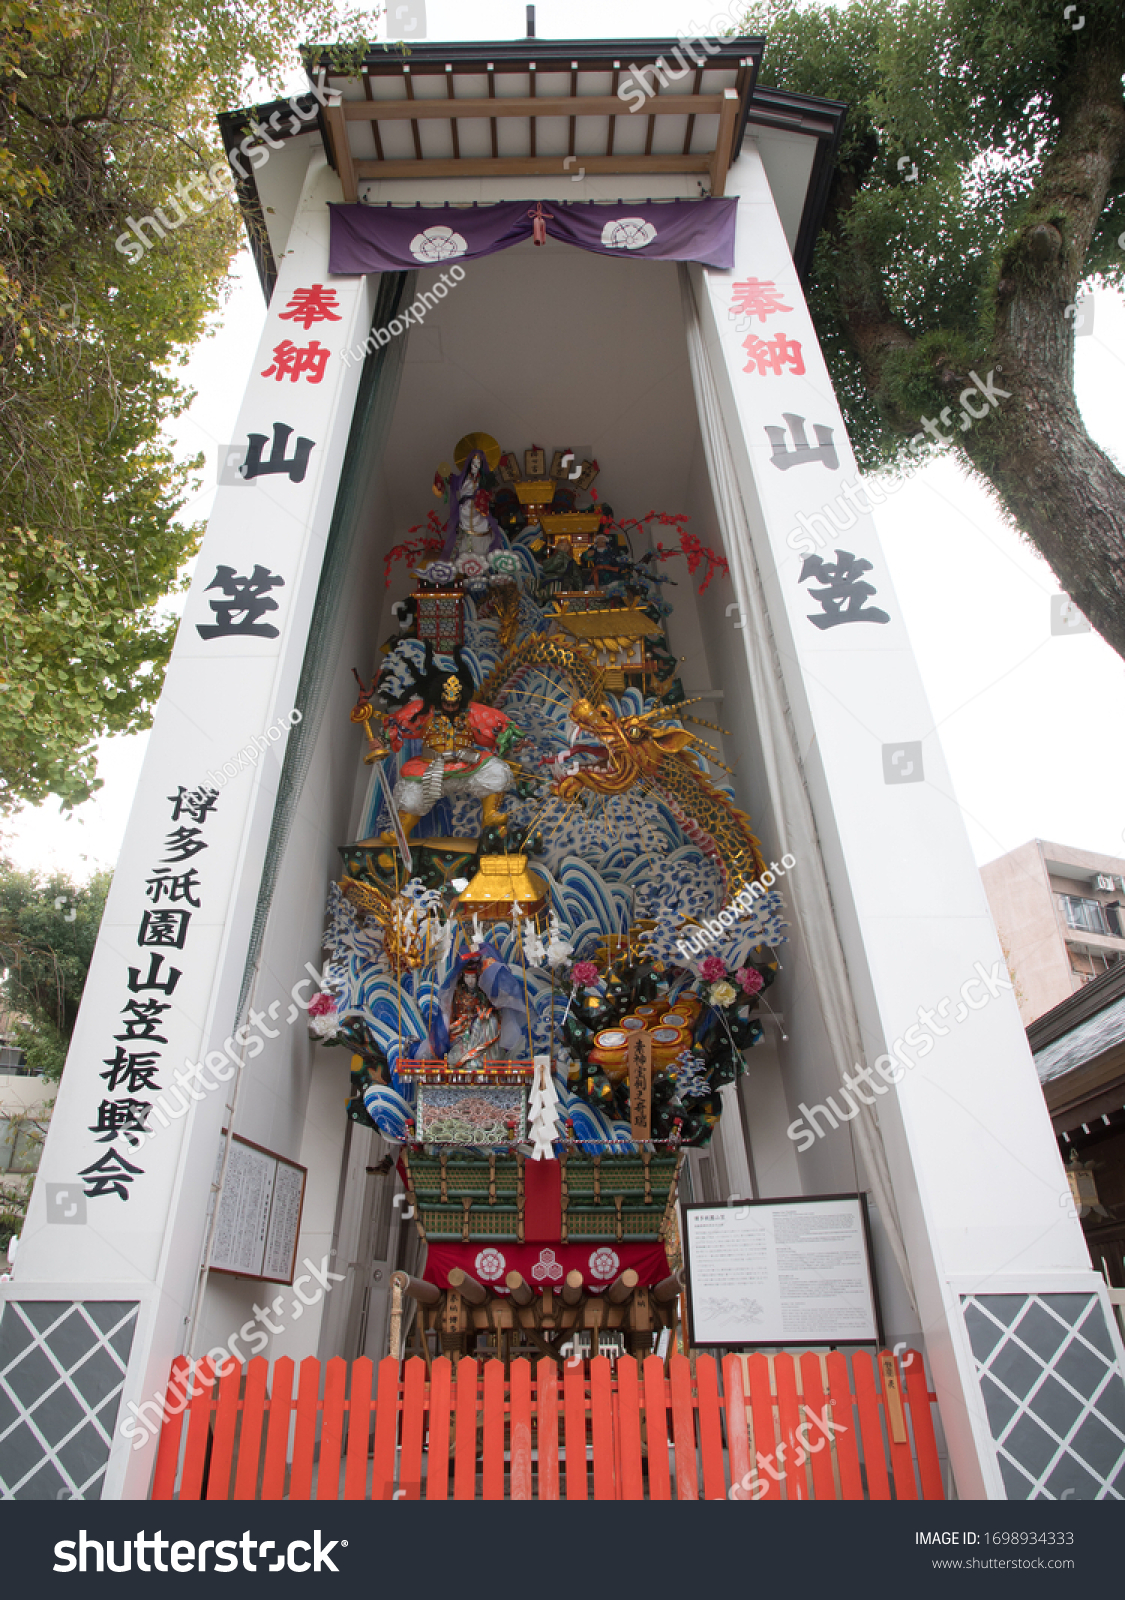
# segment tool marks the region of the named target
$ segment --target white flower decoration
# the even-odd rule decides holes
[[[618,1254],[605,1246],[593,1251],[589,1259],[589,1269],[593,1277],[603,1279],[611,1279],[618,1273],[620,1264]]]
[[[498,1279],[505,1273],[506,1265],[506,1259],[501,1252],[493,1248],[486,1248],[477,1255],[475,1262],[476,1270],[479,1277],[487,1281],[493,1281]]]
[[[464,237],[447,226],[437,225],[426,229],[414,236],[409,248],[415,259],[426,264],[431,264],[467,254],[468,246]]]

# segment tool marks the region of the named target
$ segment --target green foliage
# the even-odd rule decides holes
[[[54,1081],[61,1076],[112,878],[108,872],[97,873],[85,885],[77,885],[63,873],[21,872],[6,862],[0,862],[0,968],[6,972],[1,985],[5,1010],[17,1020],[18,1040],[27,1053],[27,1063]]]
[[[1065,207],[1041,193],[1044,170],[1079,92],[1088,93],[1090,52],[1112,62],[1125,48],[1125,12],[1117,0],[1083,0],[1084,27],[1076,33],[1054,0],[862,0],[848,6],[769,0],[750,9],[739,31],[768,36],[761,77],[766,84],[844,101],[849,105],[827,220],[814,263],[809,300],[861,465],[870,470],[902,457],[910,431],[908,420],[949,403],[938,377],[943,363],[962,371],[986,360],[995,329],[997,284],[1009,252],[1032,221],[1050,221],[1075,253],[1074,278],[1121,286],[1125,278],[1125,170],[1119,168],[1088,247]],[[882,324],[902,335],[891,358],[876,362],[856,338],[857,328]]]
[[[0,1181],[0,1251],[6,1252],[10,1239],[21,1232],[26,1216],[28,1197],[28,1191],[21,1186]]]
[[[96,873],[87,884],[77,885],[64,873],[22,872],[0,859],[0,1004],[13,1022],[15,1041],[25,1052],[25,1065],[54,1083],[61,1077],[98,933],[111,880],[109,872]],[[0,1183],[0,1250],[5,1249],[9,1238],[22,1230],[30,1191],[30,1180],[22,1182],[14,1175]],[[0,1125],[0,1138],[22,1140],[33,1151],[42,1145],[54,1103],[53,1099],[25,1114],[8,1114]],[[38,1165],[36,1153],[29,1165]]]
[[[181,212],[175,189],[224,160],[215,123],[217,112],[296,81],[298,39],[341,30],[328,0],[105,0],[92,6],[64,0],[0,0],[0,812],[55,794],[75,805],[97,788],[94,749],[99,736],[147,727],[176,628],[159,606],[197,546],[198,531],[177,521],[200,462],[175,462],[161,431],[191,400],[174,372],[220,305],[241,226],[229,196],[212,200],[133,263],[114,246],[131,217]],[[341,20],[344,34],[360,32],[354,17]]]

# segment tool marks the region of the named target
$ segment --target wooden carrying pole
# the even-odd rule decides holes
[[[652,1291],[653,1296],[656,1301],[663,1304],[674,1300],[681,1292],[684,1282],[684,1272],[680,1269],[655,1285]]]
[[[611,1303],[619,1303],[629,1298],[638,1284],[639,1279],[638,1274],[634,1269],[626,1268],[613,1283],[606,1292],[604,1298]]]
[[[450,1268],[448,1279],[450,1288],[462,1296],[462,1298],[472,1304],[481,1305],[488,1299],[488,1291],[476,1280],[459,1267]]]
[[[533,1292],[519,1272],[511,1271],[506,1276],[505,1280],[513,1302],[518,1305],[523,1306],[530,1304],[533,1298]]]
[[[565,1284],[561,1291],[561,1298],[566,1305],[575,1305],[581,1300],[583,1293],[583,1279],[580,1271],[574,1269],[567,1273]]]
[[[441,1299],[442,1291],[435,1285],[423,1280],[413,1278],[404,1273],[396,1273],[395,1278],[402,1293],[423,1304],[431,1305],[436,1303]]]

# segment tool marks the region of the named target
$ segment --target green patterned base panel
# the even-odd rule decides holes
[[[408,1158],[410,1194],[424,1237],[437,1241],[458,1241],[478,1239],[518,1241],[522,1236],[523,1158],[500,1155],[494,1158],[450,1154],[446,1156],[415,1155]],[[680,1162],[679,1155],[641,1155],[592,1157],[572,1154],[559,1162],[562,1169],[564,1239],[645,1241],[660,1239],[666,1211],[673,1200]]]

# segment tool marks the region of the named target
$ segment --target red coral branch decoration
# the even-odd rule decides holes
[[[685,525],[690,519],[684,514],[673,515],[651,511],[640,519],[626,519],[616,524],[624,533],[631,528],[641,529],[651,521],[673,528],[678,533],[680,549],[670,548],[658,543],[656,547],[657,559],[663,561],[682,554],[687,559],[689,574],[694,575],[702,563],[706,563],[706,569],[699,593],[705,592],[716,573],[729,578],[729,565],[726,559],[702,543],[697,536],[687,532]]]
[[[415,540],[407,540],[395,546],[388,552],[384,562],[384,577],[385,587],[389,587],[392,579],[392,569],[395,562],[401,559],[412,565],[425,557],[440,554],[444,541],[444,529],[438,512],[431,510],[425,523],[416,525],[407,530],[411,534],[419,533],[425,528],[430,536]]]

